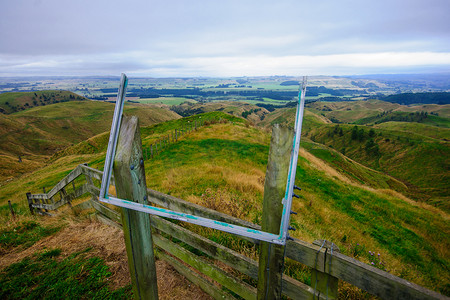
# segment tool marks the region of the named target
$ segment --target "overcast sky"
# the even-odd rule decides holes
[[[132,76],[170,77],[181,76],[329,75],[450,71],[450,0],[307,0],[241,0],[237,1],[217,0],[124,0],[0,0],[0,76],[31,75],[119,75],[124,72]]]

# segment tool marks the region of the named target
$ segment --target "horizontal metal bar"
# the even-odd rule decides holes
[[[159,216],[179,220],[198,225],[230,233],[248,237],[276,244],[285,245],[285,239],[282,239],[281,235],[272,234],[270,233],[241,226],[235,225],[206,218],[173,211],[167,209],[138,203],[109,196],[108,198],[99,198],[100,201],[118,206]]]

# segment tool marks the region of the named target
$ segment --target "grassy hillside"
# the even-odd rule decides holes
[[[303,188],[301,199],[294,201],[294,209],[300,214],[293,217],[292,224],[299,229],[293,235],[309,242],[319,238],[335,241],[344,253],[370,263],[373,258],[368,251],[380,253],[379,266],[410,280],[444,291],[449,277],[446,245],[448,245],[448,216],[428,206],[419,206],[395,192],[392,188],[400,189],[405,187],[401,182],[351,161],[337,153],[331,154],[337,157],[332,164],[330,159],[320,158],[327,156],[312,149],[315,145],[305,144],[309,151],[302,150],[298,171],[297,184]],[[155,159],[146,163],[148,186],[190,201],[213,208],[256,223],[260,221],[265,167],[268,150],[269,135],[257,129],[229,124],[221,124],[201,129],[170,147]],[[226,239],[212,231],[202,230],[215,239]],[[298,276],[307,276],[299,271]]]
[[[213,101],[215,102],[203,103],[199,103],[185,102],[177,106],[172,106],[171,109],[181,115],[186,117],[192,115],[216,111],[221,111],[235,116],[244,118],[255,124],[259,123],[269,112],[264,108],[254,105],[243,102],[233,101],[225,101],[219,102]]]
[[[379,120],[382,113],[391,113],[401,115],[404,113],[426,112],[430,116],[439,116],[445,118],[450,118],[450,105],[440,105],[432,104],[424,105],[408,106],[377,100],[371,100],[367,101],[355,101],[333,102],[314,102],[307,105],[307,106],[311,111],[324,116],[336,123],[351,123],[356,122],[362,119],[377,121],[377,114]]]
[[[89,100],[76,94],[72,92],[66,91],[61,91],[47,91],[25,92],[12,92],[4,93],[0,94],[0,113],[4,113],[8,114],[16,112],[25,110],[37,106],[43,106],[58,103],[72,101],[82,101]]]
[[[328,125],[317,128],[306,134],[313,141],[332,148],[368,167],[381,171],[392,176],[401,181],[407,186],[406,193],[409,197],[427,202],[449,211],[449,197],[448,183],[450,179],[448,171],[448,154],[450,150],[450,144],[446,141],[450,133],[448,129],[439,130],[435,127],[421,124],[410,123],[399,126],[391,123],[384,123],[377,127],[373,127],[339,124]]]
[[[0,114],[0,182],[41,166],[54,153],[96,135],[110,130],[114,108],[114,104],[97,101],[72,101],[70,102],[60,103],[36,107],[8,115]],[[179,118],[177,114],[165,108],[141,104],[131,104],[127,103],[124,108],[125,113],[139,116],[141,125],[145,126],[168,120]],[[22,161],[19,163],[19,156]]]
[[[294,199],[293,208],[299,214],[292,217],[292,225],[297,228],[293,236],[309,242],[319,239],[327,239],[337,244],[343,253],[380,268],[411,281],[449,295],[450,268],[449,261],[449,219],[446,213],[429,205],[413,201],[398,193],[408,187],[394,178],[365,166],[347,157],[361,146],[364,160],[376,166],[383,165],[383,160],[370,159],[362,143],[353,147],[351,136],[354,125],[338,125],[344,130],[341,137],[339,128],[334,134],[335,126],[322,123],[321,118],[311,114],[310,121],[323,125],[314,132],[304,134],[314,134],[317,141],[333,132],[335,146],[329,144],[330,137],[320,143],[302,142],[296,184],[302,188],[299,199]],[[229,116],[223,118],[223,122],[205,126],[196,131],[181,137],[177,143],[171,144],[160,154],[145,162],[148,187],[257,223],[260,223],[264,181],[270,137],[267,131],[250,126],[245,121]],[[55,157],[52,163],[15,181],[0,187],[0,215],[3,220],[8,220],[7,200],[11,200],[22,216],[27,216],[24,191],[39,192],[43,186],[50,188],[79,163],[89,162],[91,166],[102,169],[107,140],[104,134],[66,149],[65,155]],[[382,128],[374,128],[374,141],[400,136],[400,141],[378,145],[380,151],[400,153],[410,141],[405,141],[410,132],[398,133]],[[174,120],[141,129],[144,147],[165,133],[179,126],[181,122],[193,121],[194,116],[189,119]],[[252,257],[256,257],[256,251],[238,242],[233,236],[208,229],[198,229],[202,234]],[[288,263],[285,271],[306,283],[310,283],[310,270]],[[436,138],[415,136],[416,155],[422,153],[421,147],[434,147]],[[344,297],[367,297],[341,282],[340,291]],[[346,140],[346,156],[336,150]],[[430,156],[439,156],[443,153],[432,152]],[[225,114],[215,112],[215,117]]]

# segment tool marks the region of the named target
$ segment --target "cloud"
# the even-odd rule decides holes
[[[260,55],[246,56],[204,56],[181,58],[156,59],[144,52],[130,52],[125,54],[118,53],[87,56],[82,59],[78,56],[51,56],[36,60],[24,60],[0,57],[0,74],[7,76],[19,75],[23,73],[31,75],[116,75],[126,71],[129,75],[140,76],[167,77],[178,76],[246,76],[269,75],[335,75],[366,74],[372,72],[379,73],[381,69],[391,74],[395,69],[403,70],[442,68],[450,66],[450,53],[416,52],[397,52],[363,53],[321,55],[299,55],[277,56]]]
[[[259,75],[304,72],[326,74],[356,72],[368,72],[419,67],[439,68],[448,65],[447,55],[450,51],[450,20],[447,16],[450,6],[450,1],[444,0],[342,1],[322,0],[318,1],[294,0],[270,1],[220,1],[216,0],[200,1],[187,1],[175,0],[157,1],[131,0],[126,3],[112,0],[73,1],[65,0],[16,0],[3,3],[0,17],[0,75],[13,74],[72,74],[76,75],[115,74],[123,71],[152,76],[176,76],[176,74],[194,76]]]

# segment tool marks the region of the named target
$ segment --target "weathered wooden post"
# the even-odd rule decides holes
[[[13,219],[15,219],[15,214],[10,200],[8,200],[8,205]]]
[[[178,140],[177,129],[175,129],[175,141],[177,141]]]
[[[26,195],[30,211],[30,212],[33,216],[35,214],[34,209],[32,205],[33,203],[31,197],[31,192],[27,192]]]
[[[294,133],[292,129],[276,123],[273,127],[264,187],[263,211],[262,220],[262,230],[271,233],[278,234],[280,230],[281,219],[282,215],[282,200],[285,194],[286,184],[288,176],[291,150]],[[283,262],[283,253],[284,247],[266,242],[261,242],[259,252],[259,266],[257,292],[257,299],[279,299],[281,294],[281,274]]]
[[[150,218],[148,214],[124,208],[122,211],[122,221],[129,266],[133,287],[134,299],[158,299],[157,281],[152,239]],[[117,196],[122,199],[125,199],[143,204],[148,204],[144,164],[142,152],[142,145],[137,117],[131,117],[123,116],[114,163],[113,169],[115,180]]]
[[[150,151],[151,157],[153,160],[153,144],[150,145]]]
[[[338,285],[339,279],[327,273],[322,272],[312,268],[311,273],[311,287],[316,291],[320,292],[321,295],[325,295],[327,299],[338,299]],[[330,271],[330,266],[332,262],[333,257],[333,253],[340,253],[340,250],[337,245],[329,241],[323,240],[314,240],[313,244],[327,249],[326,254],[325,270]]]

